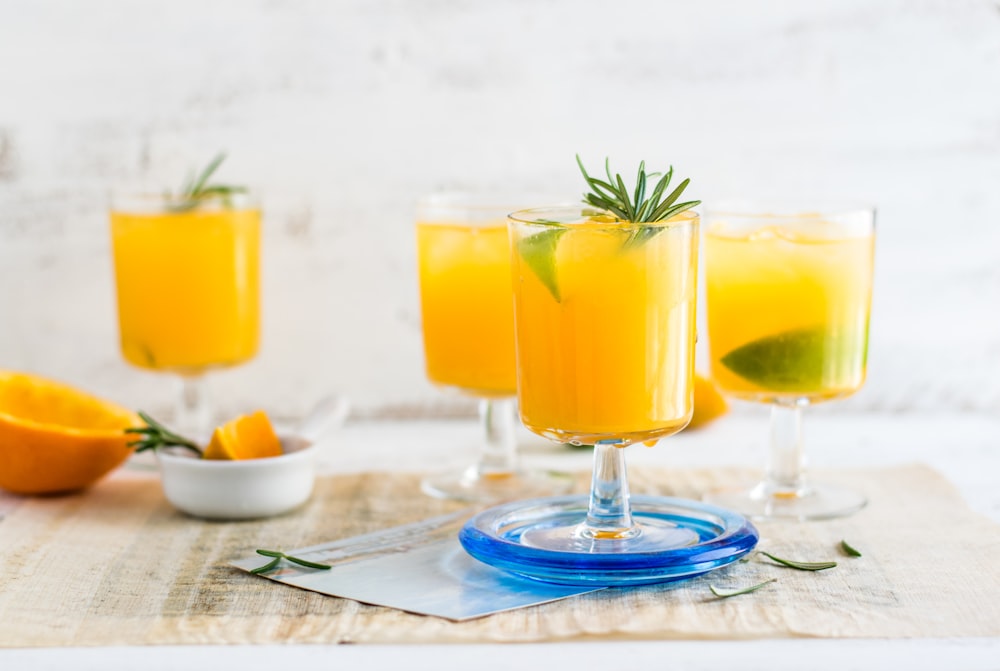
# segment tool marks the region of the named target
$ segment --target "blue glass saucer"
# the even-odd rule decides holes
[[[460,543],[471,556],[496,568],[540,581],[579,586],[622,586],[660,583],[693,577],[730,564],[753,550],[760,538],[756,528],[743,516],[731,511],[697,501],[671,497],[635,496],[631,498],[632,518],[642,531],[634,537],[614,539],[584,537],[578,531],[587,515],[589,499],[585,496],[559,496],[508,503],[488,509],[471,518],[459,532]]]

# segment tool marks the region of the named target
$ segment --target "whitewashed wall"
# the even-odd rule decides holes
[[[165,379],[130,368],[119,357],[106,211],[108,190],[126,185],[171,186],[222,148],[230,153],[222,177],[260,187],[266,208],[264,341],[257,361],[213,378],[223,409],[263,405],[280,414],[298,415],[324,392],[344,392],[362,413],[462,411],[423,380],[411,218],[414,198],[441,187],[506,185],[579,193],[574,153],[596,164],[609,154],[624,171],[644,157],[654,168],[670,162],[693,179],[692,196],[811,194],[868,199],[880,206],[869,384],[841,407],[882,411],[957,409],[995,413],[1000,404],[1000,4],[992,0],[719,2],[599,0],[336,0],[323,2],[170,0],[0,0],[0,366],[54,376],[134,406],[158,410],[172,401]]]

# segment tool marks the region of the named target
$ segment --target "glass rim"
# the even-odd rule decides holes
[[[813,199],[803,198],[791,199],[731,200],[719,200],[702,204],[705,218],[724,216],[737,217],[744,219],[793,220],[816,219],[864,214],[875,216],[877,209],[874,203],[861,200],[847,200],[823,198]]]
[[[526,207],[527,200],[548,204],[553,202],[553,193],[524,190],[503,190],[452,189],[432,192],[419,197],[415,204],[417,209],[446,209],[482,212],[487,211],[503,211],[505,216],[512,212],[532,208],[537,206]],[[556,200],[559,205],[570,206],[571,201],[560,202]]]
[[[172,206],[186,203],[192,199],[176,194],[163,192],[159,193],[141,189],[113,189],[106,195],[111,211],[145,213],[217,211],[234,210],[251,210],[260,208],[260,199],[256,191],[250,189],[230,194],[212,194],[195,199],[198,204],[193,207],[174,210]]]
[[[650,222],[631,222],[615,217],[614,221],[602,222],[588,222],[580,220],[595,214],[615,215],[611,213],[592,206],[582,205],[565,206],[561,205],[551,205],[544,207],[524,209],[511,212],[508,216],[508,220],[513,223],[559,229],[586,228],[611,228],[619,230],[626,228],[660,228],[689,226],[697,224],[701,216],[696,209],[689,209],[677,214],[666,220]],[[546,214],[555,216],[560,213],[573,218],[568,221],[537,220]]]

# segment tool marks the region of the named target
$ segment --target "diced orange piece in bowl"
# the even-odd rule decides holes
[[[281,444],[267,415],[262,410],[246,415],[242,415],[216,428],[209,444],[203,454],[203,459],[234,460],[254,459],[279,456],[283,453]]]
[[[139,417],[129,410],[65,384],[31,374],[0,370],[0,488],[20,494],[42,494],[75,491],[89,486],[125,461],[133,451],[127,444],[131,439],[122,429],[139,423]]]

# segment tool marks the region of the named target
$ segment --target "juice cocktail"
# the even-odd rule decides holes
[[[196,374],[209,368],[234,365],[253,358],[259,346],[259,275],[260,211],[250,207],[225,207],[221,205],[176,211],[153,208],[114,208],[110,214],[117,292],[121,350],[126,361],[141,368]]]
[[[749,217],[714,213],[705,236],[705,256],[711,373],[724,392],[741,399],[762,402],[817,402],[845,396],[860,388],[865,377],[872,280],[874,237],[870,226],[811,215]]]
[[[706,213],[705,260],[707,312],[711,373],[724,393],[739,399],[771,405],[770,447],[763,479],[751,487],[705,493],[708,500],[762,519],[825,519],[852,514],[868,501],[862,492],[835,484],[813,483],[805,475],[802,410],[807,405],[847,396],[862,387],[866,373],[874,255],[874,208],[849,206],[818,209],[814,205],[796,209],[777,209],[763,205],[747,209],[709,208]]]
[[[679,200],[690,179],[669,188],[674,169],[648,174],[640,161],[633,188],[605,162],[605,176],[592,177],[578,157],[577,162],[590,190],[583,195],[586,205],[522,210],[510,213],[518,399],[522,421],[530,431],[553,440],[593,446],[593,466],[589,496],[567,496],[502,504],[471,517],[458,535],[461,545],[476,558],[501,569],[548,582],[605,585],[640,584],[680,578],[678,567],[688,576],[736,560],[756,545],[758,534],[747,522],[727,511],[670,497],[630,497],[624,447],[639,441],[648,445],[683,428],[692,417],[699,216],[691,210],[701,202]],[[715,537],[704,554],[695,548],[707,540],[703,531],[728,516],[732,519],[730,541]]]
[[[684,428],[692,413],[692,384],[694,357],[698,216],[687,211],[665,222],[634,224],[576,209],[530,210],[531,218],[511,221],[519,399],[522,421],[532,431],[555,440],[587,444],[613,439],[620,445],[655,440]]]
[[[456,388],[479,397],[511,397],[516,393],[513,311],[510,284],[511,271],[510,250],[505,218],[482,222],[443,220],[439,221],[423,220],[416,225],[424,352],[427,377],[435,384]]]
[[[427,378],[434,384],[478,398],[483,440],[478,461],[469,467],[429,475],[420,483],[424,492],[436,497],[479,502],[558,493],[571,486],[571,479],[548,472],[522,469],[518,464],[516,429],[516,381],[510,247],[505,216],[524,202],[524,195],[511,198],[490,193],[457,192],[428,195],[418,203],[416,229],[423,340]]]

